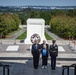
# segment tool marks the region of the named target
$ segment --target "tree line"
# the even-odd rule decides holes
[[[51,26],[50,30],[56,34],[63,38],[67,38],[66,39],[70,37],[76,38],[76,15],[75,17],[65,16],[55,16],[57,17],[53,17],[50,22]]]
[[[5,36],[9,33],[18,29],[19,27],[20,20],[17,14],[8,14],[4,13],[6,14],[0,14],[0,36],[3,35],[1,36]]]
[[[28,18],[43,18],[44,19],[46,23],[44,24],[49,24],[49,21],[51,17],[50,11],[40,10],[42,11],[33,10],[29,8],[29,9],[24,10],[24,12],[18,13],[19,16],[21,20],[21,23],[22,25],[26,24],[24,25],[28,24],[26,22]]]
[[[63,38],[74,37],[76,38],[76,9],[64,10],[53,10],[49,11],[43,10],[39,11],[28,9],[26,10],[24,10],[24,12],[19,14],[20,20],[21,18],[21,23],[24,24],[26,24],[26,20],[29,18],[43,18],[45,20],[45,24],[47,25],[51,25],[50,28],[51,26],[50,31],[52,31],[53,32],[59,36]]]
[[[60,16],[64,15],[73,17],[76,16],[76,9],[64,10],[58,10],[56,9],[48,11],[49,10],[35,10],[28,8],[26,9],[24,9],[23,12],[18,13],[19,16],[21,20],[21,24],[26,24],[26,20],[29,18],[43,18],[45,20],[45,24],[48,25],[49,25],[50,21],[52,18],[52,17],[59,16],[60,14]]]
[[[11,12],[6,12],[2,14],[0,14],[0,36],[1,34],[5,36],[10,32],[14,31],[18,29],[20,22],[22,25],[26,25],[26,22],[28,18],[43,18],[45,20],[45,24],[47,25],[51,25],[50,31],[54,32],[55,33],[61,37],[63,36],[64,38],[69,36],[72,37],[76,37],[76,32],[75,34],[76,29],[75,31],[76,21],[76,9],[64,10],[56,10],[56,9],[48,11],[46,10],[35,10],[29,8],[25,9],[24,8],[23,12],[13,12],[9,13]]]
[[[76,10],[73,9],[74,10],[60,11],[60,10],[55,10],[52,12],[53,13],[53,15],[50,21],[50,25],[51,25],[50,31],[54,32],[56,34],[59,36],[63,38],[65,38],[68,39],[70,37],[72,38],[73,37],[73,38],[76,38]],[[56,11],[56,13],[54,11]],[[53,12],[54,12],[54,13]]]

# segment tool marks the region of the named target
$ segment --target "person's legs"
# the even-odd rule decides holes
[[[37,55],[36,59],[37,67],[38,69],[39,61],[39,57],[41,56]]]
[[[33,65],[36,70],[38,68],[39,58],[37,55],[34,55],[33,58]]]
[[[51,67],[53,70],[53,57],[51,57]]]
[[[46,57],[42,56],[42,68],[44,68],[45,62],[45,58]]]
[[[45,64],[44,62],[45,68],[47,68],[47,59],[49,58],[45,57]]]
[[[42,57],[42,67],[44,65],[44,61],[45,61],[44,57]]]
[[[53,67],[55,70],[56,66],[56,57],[54,57],[54,67]]]
[[[33,65],[35,69],[35,56],[33,56]]]
[[[46,67],[47,63],[47,57],[44,57],[44,64]]]

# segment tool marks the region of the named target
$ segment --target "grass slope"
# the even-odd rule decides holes
[[[16,38],[19,39],[25,39],[26,37],[27,32],[22,33],[19,37]],[[45,31],[45,36],[47,40],[52,40],[54,38],[50,37]]]

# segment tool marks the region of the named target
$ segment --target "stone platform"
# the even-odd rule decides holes
[[[48,68],[46,69],[41,69],[42,65],[42,60],[39,61],[39,65],[38,69],[34,69],[33,66],[33,60],[0,60],[0,63],[2,63],[6,65],[8,64],[10,67],[10,75],[62,75],[62,66],[65,65],[70,65],[74,63],[76,63],[76,61],[68,61],[70,62],[66,61],[57,61],[56,68],[56,70],[51,70],[51,62],[52,61],[48,60],[48,66],[47,64]],[[74,75],[74,70],[73,72],[74,68],[70,68],[70,75]],[[0,67],[0,75],[4,74],[2,72],[3,69],[4,68]],[[65,70],[65,75],[66,75],[66,71]]]
[[[74,63],[76,63],[76,53],[71,51],[67,45],[65,44],[58,44],[58,46],[64,51],[59,51],[59,53],[57,59],[57,65],[56,70],[51,70],[50,64],[51,66],[50,55],[49,57],[48,64],[48,68],[46,69],[41,69],[42,64],[42,60],[40,58],[39,65],[38,69],[34,69],[33,67],[33,63],[32,56],[30,50],[30,46],[32,45],[18,44],[0,44],[0,63],[6,64],[10,65],[10,75],[62,75],[62,66],[65,65],[70,65]],[[12,47],[16,46],[19,47],[17,51],[6,51],[6,49],[10,46],[14,46]],[[70,75],[73,75],[73,69],[74,68],[70,69]],[[2,70],[4,69],[0,67],[0,75],[2,75]]]
[[[7,59],[11,59],[11,60],[15,59],[18,60],[16,59],[21,60],[22,59],[23,60],[28,59],[32,59],[31,51],[30,50],[30,46],[32,45],[18,44],[13,45],[15,44],[3,44],[1,45],[0,46],[0,59],[7,60]],[[61,60],[71,60],[69,59],[74,60],[76,60],[76,53],[71,51],[67,45],[58,45],[59,49],[59,50],[58,54],[59,52],[57,59],[59,60],[63,59]],[[9,47],[13,48],[12,47],[14,48],[10,50],[7,51],[7,48]],[[16,46],[17,48],[16,52],[15,50],[13,50]],[[49,58],[50,60],[50,55]]]

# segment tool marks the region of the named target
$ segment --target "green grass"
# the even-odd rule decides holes
[[[17,39],[25,39],[26,37],[27,32],[22,33],[19,37],[18,35]]]
[[[45,36],[47,40],[52,40],[54,38],[50,37],[45,31]]]
[[[16,38],[19,39],[25,39],[26,37],[27,32],[22,33],[19,37]],[[54,38],[51,38],[45,31],[45,36],[47,40],[52,40]]]

